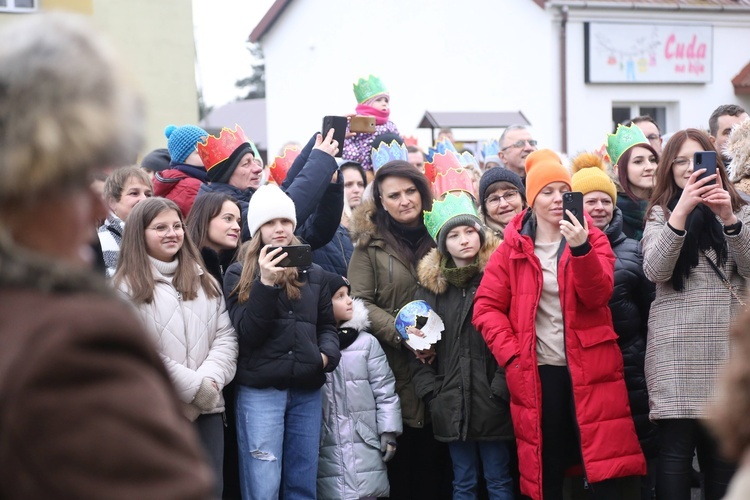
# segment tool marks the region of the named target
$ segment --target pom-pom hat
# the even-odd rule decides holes
[[[259,228],[264,224],[272,220],[281,218],[292,221],[295,230],[297,222],[294,201],[277,186],[272,184],[268,184],[258,188],[251,198],[248,206],[247,219],[247,223],[251,239],[255,235]]]
[[[170,125],[165,128],[165,135],[168,139],[168,148],[172,163],[183,163],[192,152],[196,151],[197,144],[209,135],[205,130],[197,126],[191,125],[186,125],[179,127],[174,125]]]
[[[586,152],[578,155],[571,161],[571,169],[573,173],[572,180],[572,190],[585,194],[596,191],[605,192],[612,200],[612,204],[616,203],[617,196],[617,192],[615,184],[605,172],[603,162],[601,158],[595,154]]]
[[[535,199],[541,190],[546,186],[554,182],[563,182],[570,186],[572,185],[570,172],[563,166],[559,157],[554,151],[547,149],[542,149],[533,152],[526,157],[525,168],[527,173],[526,180],[526,196],[528,201],[528,205],[533,207]]]

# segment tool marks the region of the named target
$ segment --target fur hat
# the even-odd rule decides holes
[[[164,148],[160,148],[152,151],[145,156],[142,160],[140,166],[144,169],[150,170],[154,172],[160,172],[169,168],[171,159],[168,149]]]
[[[735,125],[729,139],[725,145],[725,150],[732,159],[730,164],[727,169],[730,173],[730,182],[737,182],[746,177],[750,177],[750,120],[746,120],[736,125]]]
[[[143,102],[131,84],[132,80],[121,67],[112,48],[89,22],[73,14],[45,13],[25,18],[3,26],[0,35],[0,159],[0,203],[14,203],[19,200],[25,201],[69,184],[88,185],[90,173],[104,166],[114,167],[134,164],[143,141],[144,110]]]
[[[584,152],[572,159],[571,166],[571,171],[573,172],[571,189],[574,191],[579,191],[585,195],[585,194],[595,191],[600,191],[606,193],[611,199],[614,205],[617,199],[617,190],[615,185],[608,175],[604,171],[604,165],[602,159],[598,156],[592,153]]]
[[[563,166],[559,157],[555,152],[549,149],[542,149],[533,152],[526,157],[525,168],[527,173],[526,180],[526,194],[529,206],[533,206],[535,199],[541,190],[546,186],[554,182],[563,182],[570,186],[572,184],[570,172]]]
[[[168,139],[168,148],[172,163],[183,163],[192,152],[196,151],[197,143],[207,138],[209,134],[202,128],[192,125],[186,125],[179,127],[174,125],[170,125],[165,128],[165,135]]]
[[[523,197],[526,198],[526,189],[520,176],[509,170],[503,167],[492,167],[484,172],[481,177],[479,185],[479,201],[483,213],[486,213],[485,199],[487,192],[491,185],[500,182],[507,182],[515,186]]]
[[[251,238],[255,235],[258,229],[264,224],[272,220],[279,218],[287,219],[293,222],[294,229],[296,229],[296,210],[293,200],[277,186],[272,184],[262,186],[257,189],[251,198],[248,207],[247,223]]]

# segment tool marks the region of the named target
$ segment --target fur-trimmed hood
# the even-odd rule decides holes
[[[417,270],[420,283],[426,289],[438,295],[444,293],[448,288],[448,283],[445,277],[440,270],[440,265],[443,255],[435,248],[430,251],[424,258],[420,260]],[[478,254],[478,263],[480,272],[483,272],[491,256],[502,241],[489,231],[485,231],[485,241]]]
[[[371,324],[369,317],[367,308],[361,299],[355,298],[353,301],[353,314],[352,319],[344,323],[339,327],[340,329],[349,328],[356,330],[358,333],[370,329]]]
[[[357,246],[364,248],[370,243],[373,238],[379,238],[378,230],[373,220],[377,209],[374,200],[362,201],[361,205],[354,209],[350,220],[349,229],[352,241]]]
[[[750,120],[745,120],[734,127],[729,139],[725,146],[725,151],[732,159],[728,169],[730,173],[730,181],[735,183],[744,178],[750,177]]]

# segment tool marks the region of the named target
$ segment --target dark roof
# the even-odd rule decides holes
[[[258,42],[272,26],[283,11],[293,0],[276,0],[269,9],[261,20],[252,31],[248,40],[252,43]]]
[[[740,72],[732,79],[732,83],[734,87],[735,95],[750,95],[750,62],[744,66]]]
[[[199,125],[211,134],[218,135],[223,127],[234,128],[236,124],[240,125],[248,138],[261,150],[267,149],[266,99],[251,99],[249,100],[237,100],[213,109],[200,121]]]
[[[454,128],[501,128],[513,125],[531,125],[521,111],[487,112],[434,112],[426,111],[417,128],[441,128],[445,127]]]

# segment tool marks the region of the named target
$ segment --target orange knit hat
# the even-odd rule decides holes
[[[554,151],[547,149],[541,149],[533,152],[526,157],[525,168],[527,173],[526,178],[526,195],[529,206],[533,206],[535,198],[542,189],[549,184],[555,182],[563,182],[570,186],[572,184],[570,172],[563,166],[559,157]]]

